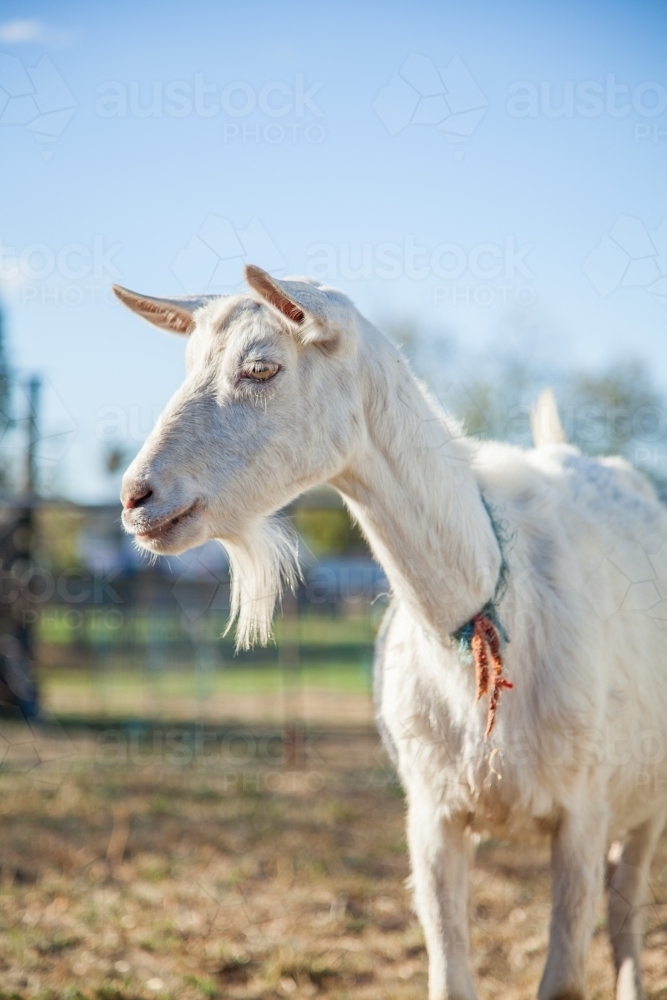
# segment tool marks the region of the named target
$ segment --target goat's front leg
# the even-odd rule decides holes
[[[597,905],[602,893],[604,861],[607,831],[607,819],[604,810],[589,803],[574,811],[565,813],[552,837],[552,907],[548,956],[538,994],[539,1000],[584,1000],[586,989],[586,965],[591,937],[595,926]]]
[[[427,800],[428,790],[421,788],[409,797],[408,834],[416,910],[424,931],[429,961],[429,1000],[475,1000],[476,996],[468,960],[468,873],[470,854],[470,844],[464,821],[444,821]]]
[[[666,815],[662,812],[640,826],[629,834],[619,859],[613,868],[609,882],[609,898],[608,902],[609,930],[617,976],[616,1000],[642,1000],[644,993],[642,988],[640,959],[642,940],[642,926],[643,906],[647,901],[648,880],[650,865],[659,837],[665,823]]]

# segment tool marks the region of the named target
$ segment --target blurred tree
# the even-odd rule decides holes
[[[368,550],[364,537],[344,506],[323,508],[297,507],[293,514],[294,526],[316,559],[326,555],[338,555],[367,554]]]
[[[4,314],[0,307],[0,489],[7,489],[10,480],[9,457],[7,445],[7,439],[8,433],[13,423],[12,416],[12,402],[11,379],[9,364],[7,356],[4,318]]]
[[[480,379],[466,382],[464,393],[459,393],[459,404],[451,407],[462,420],[468,432],[479,437],[506,441],[524,447],[531,446],[530,410],[544,384],[550,384],[555,391],[562,423],[569,441],[589,455],[623,455],[653,480],[661,495],[667,492],[667,402],[653,382],[644,364],[637,360],[616,363],[600,373],[552,371],[548,379],[522,362],[510,358],[504,360],[493,380]]]
[[[531,446],[530,419],[530,405],[536,398],[541,387],[539,375],[525,362],[515,358],[508,357],[501,360],[491,378],[473,374],[462,378],[455,393],[446,393],[445,406],[449,401],[452,411],[462,420],[468,434],[486,439],[508,441],[523,447]]]
[[[653,385],[644,365],[637,360],[622,364],[616,364],[601,374],[573,373],[567,381],[564,401],[570,411],[566,416],[570,438],[584,450],[592,454],[624,453],[638,461],[646,460],[650,450],[646,447],[662,441],[664,446],[667,423],[665,412],[665,400]]]
[[[644,363],[638,360],[617,362],[600,372],[574,371],[565,367],[560,359],[556,360],[551,349],[541,352],[534,344],[547,336],[543,329],[533,327],[501,335],[503,344],[512,343],[512,348],[493,352],[486,349],[482,356],[457,354],[449,337],[427,334],[412,323],[406,322],[389,327],[389,334],[408,356],[416,373],[427,383],[445,410],[461,419],[467,432],[475,437],[505,441],[524,447],[531,447],[530,411],[542,388],[549,385],[554,389],[567,438],[585,453],[593,455],[622,454],[652,479],[661,495],[667,497],[667,399],[656,387]],[[550,345],[554,338],[551,333],[548,338]]]

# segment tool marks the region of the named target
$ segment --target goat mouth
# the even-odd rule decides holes
[[[152,524],[141,528],[135,532],[135,538],[141,543],[160,541],[190,518],[197,512],[201,503],[197,500],[187,507],[175,513],[173,512],[167,516]]]

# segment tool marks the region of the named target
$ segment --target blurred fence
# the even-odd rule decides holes
[[[315,524],[328,545],[315,556],[306,543],[303,578],[295,595],[286,594],[275,620],[274,641],[264,648],[235,652],[233,631],[225,635],[229,611],[229,572],[223,548],[214,542],[181,558],[162,559],[153,565],[136,551],[119,526],[119,508],[41,503],[34,510],[34,538],[19,551],[15,543],[22,512],[6,503],[2,513],[0,612],[4,646],[20,633],[29,636],[29,671],[37,682],[39,705],[63,721],[155,720],[284,723],[299,720],[306,725],[371,723],[371,673],[374,637],[385,606],[386,581],[380,569],[354,539],[351,549],[345,537],[333,552],[331,539],[340,536],[342,508],[329,502],[330,507],[308,507],[301,518],[310,531]],[[6,684],[0,701],[9,704],[14,683],[6,661],[0,664]]]

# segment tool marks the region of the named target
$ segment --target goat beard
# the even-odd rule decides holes
[[[225,540],[223,544],[229,556],[230,568],[230,618],[225,634],[236,624],[236,649],[248,649],[256,643],[266,645],[272,634],[272,620],[276,604],[284,587],[295,589],[300,576],[297,538],[288,522],[277,517],[269,517],[255,523],[234,541]]]

